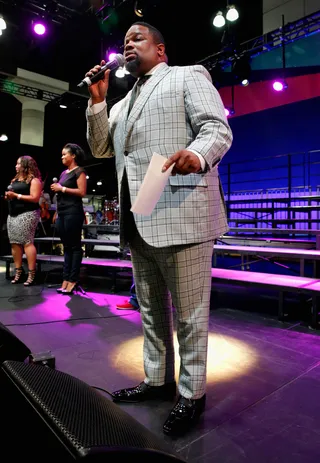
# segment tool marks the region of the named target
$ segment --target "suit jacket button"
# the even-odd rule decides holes
[[[128,154],[128,151],[124,151],[124,155],[127,156],[128,156],[129,152]]]

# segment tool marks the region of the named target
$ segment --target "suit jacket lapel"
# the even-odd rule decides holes
[[[130,136],[133,126],[140,114],[149,97],[159,83],[171,69],[167,66],[165,66],[155,73],[152,77],[142,88],[139,96],[135,102],[134,106],[132,108],[127,120],[126,127],[126,140]]]

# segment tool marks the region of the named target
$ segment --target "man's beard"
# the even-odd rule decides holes
[[[141,62],[139,57],[136,57],[136,58],[132,60],[127,63],[126,63],[125,67],[127,71],[131,74],[135,76],[140,66]]]

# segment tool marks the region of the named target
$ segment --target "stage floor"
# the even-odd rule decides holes
[[[172,439],[162,434],[162,425],[175,402],[156,402],[120,406],[154,433],[168,442],[189,462],[228,462],[269,463],[283,461],[294,463],[313,463],[320,460],[320,334],[297,322],[279,323],[270,311],[264,316],[258,293],[249,298],[245,291],[239,291],[233,301],[229,290],[212,298],[209,341],[207,407],[197,426],[182,438]],[[110,293],[110,282],[106,279],[85,281],[86,295],[63,296],[56,293],[55,287],[49,287],[54,280],[50,277],[41,285],[25,288],[21,285],[13,286],[5,279],[4,267],[1,267],[1,279],[0,320],[35,353],[50,350],[56,356],[56,368],[81,379],[87,383],[110,391],[120,388],[134,385],[143,379],[141,322],[139,312],[116,310],[116,303],[127,298],[131,278],[123,282],[121,294]],[[274,301],[264,300],[264,308],[271,307]]]

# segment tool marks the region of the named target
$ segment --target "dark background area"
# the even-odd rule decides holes
[[[144,0],[144,17],[140,18],[134,14],[134,0],[114,1],[115,8],[105,8],[100,16],[95,11],[89,8],[90,1],[68,0],[60,0],[59,4],[73,7],[78,14],[74,13],[60,24],[56,24],[48,19],[49,28],[46,36],[38,37],[32,34],[31,21],[36,18],[24,10],[23,5],[28,5],[28,0],[0,0],[0,6],[11,26],[1,38],[0,56],[1,68],[13,70],[17,66],[76,84],[87,70],[104,57],[106,50],[116,48],[120,53],[125,33],[132,23],[139,20],[147,21],[157,27],[163,34],[166,42],[170,65],[180,65],[193,64],[220,50],[223,31],[213,27],[212,22],[216,12],[226,8],[227,0],[220,0],[213,2],[201,1],[189,6],[184,0]],[[240,16],[233,29],[238,41],[242,42],[262,34],[262,0],[238,0],[236,3]],[[55,3],[51,0],[39,2],[45,4]],[[103,21],[103,16],[110,14],[109,18]]]

